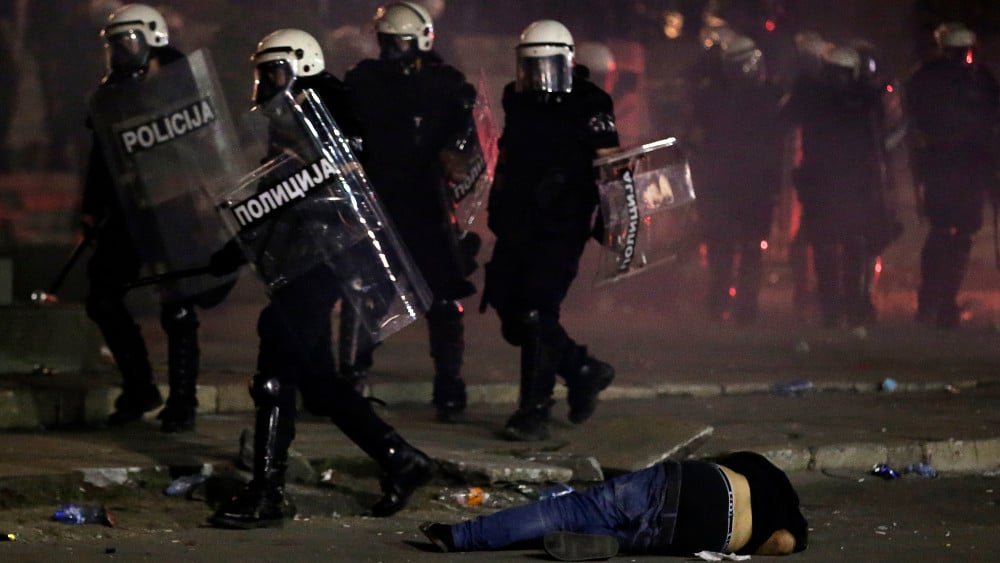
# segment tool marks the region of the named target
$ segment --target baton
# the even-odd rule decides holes
[[[123,287],[126,291],[139,287],[184,279],[197,276],[211,273],[212,269],[209,265],[199,267],[177,270],[149,276],[137,279],[124,284]]]
[[[41,305],[48,304],[55,304],[59,302],[57,294],[68,275],[85,250],[96,237],[103,228],[106,222],[106,217],[95,226],[87,231],[83,239],[79,241],[72,251],[56,277],[50,285],[48,290],[36,290],[31,293],[30,298],[32,303]]]

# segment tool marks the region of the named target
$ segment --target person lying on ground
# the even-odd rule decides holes
[[[759,453],[740,451],[711,461],[668,461],[608,480],[587,489],[503,510],[455,524],[424,522],[419,528],[440,551],[480,551],[537,545],[540,539],[549,555],[562,560],[602,559],[614,556],[620,550],[627,553],[689,556],[700,551],[766,555],[787,555],[807,548],[808,524],[800,510],[799,498],[784,472]]]

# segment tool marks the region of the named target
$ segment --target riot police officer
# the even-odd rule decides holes
[[[342,298],[343,280],[357,273],[349,271],[350,261],[319,263],[271,292],[271,301],[259,317],[257,330],[260,338],[258,364],[251,391],[255,404],[254,462],[252,482],[211,516],[210,522],[217,527],[246,529],[283,526],[284,519],[293,515],[294,509],[285,497],[284,488],[289,446],[295,435],[296,397],[301,387],[304,408],[316,415],[330,417],[343,433],[380,464],[383,471],[381,484],[384,495],[372,508],[373,516],[388,516],[402,509],[415,489],[430,480],[433,462],[422,452],[412,446],[374,412],[370,403],[345,379],[336,377],[337,369],[333,353],[330,316],[336,302]],[[342,83],[326,70],[323,54],[315,38],[300,29],[280,29],[262,38],[252,58],[255,68],[254,100],[259,107],[287,91],[299,96],[303,89],[314,89],[349,137],[358,134],[347,109],[347,95]],[[287,211],[279,216],[265,238],[287,254],[276,257],[278,262],[313,246],[325,249],[320,254],[343,254],[343,248],[327,253],[327,246],[335,236],[330,231],[344,220],[335,212],[323,214],[321,210],[306,209],[305,219]],[[302,151],[279,132],[280,114],[271,117],[269,158],[290,150]],[[229,245],[212,259],[219,273],[238,267],[243,260],[237,245]],[[277,266],[255,259],[258,270]],[[335,205],[344,198],[332,198]]]
[[[824,54],[822,67],[817,78],[799,81],[782,110],[788,121],[801,127],[802,162],[794,174],[794,182],[802,208],[801,228],[807,240],[813,247],[818,296],[824,325],[832,328],[846,322],[852,327],[862,326],[875,320],[876,312],[871,299],[871,265],[888,229],[883,189],[882,150],[884,139],[882,134],[883,108],[879,92],[870,87],[861,74],[860,57],[854,49],[840,46]]]
[[[454,203],[446,188],[449,181],[467,174],[461,154],[466,143],[478,143],[472,110],[477,93],[460,72],[444,62],[433,49],[434,29],[430,13],[415,2],[394,2],[378,9],[374,21],[381,57],[361,61],[344,76],[362,125],[365,166],[374,187],[434,295],[427,319],[431,355],[434,363],[433,402],[440,422],[459,421],[466,406],[466,386],[461,374],[464,351],[464,309],[459,300],[475,293],[475,287],[466,279],[475,267],[474,258],[480,244],[476,233],[459,231],[454,216]],[[341,319],[341,362],[348,378],[362,379],[372,363],[372,347],[358,340],[350,308]]]
[[[86,301],[86,312],[98,326],[123,377],[122,392],[115,402],[115,410],[108,419],[109,425],[118,426],[140,419],[144,413],[163,405],[163,400],[154,382],[146,346],[139,328],[124,302],[128,283],[137,279],[142,262],[140,246],[149,242],[135,239],[129,226],[136,221],[133,207],[127,207],[116,194],[113,179],[100,141],[95,133],[82,200],[82,220],[85,230],[99,229],[95,236],[96,244],[87,268],[89,291]],[[142,4],[127,4],[112,12],[101,34],[105,41],[108,71],[98,91],[145,80],[167,65],[185,59],[184,55],[169,45],[169,33],[163,16],[153,8]],[[160,321],[168,339],[168,354],[170,394],[165,408],[159,414],[164,432],[188,431],[194,428],[197,403],[196,384],[199,369],[198,320],[195,306],[210,307],[222,301],[232,287],[231,283],[189,298],[163,300]],[[188,233],[171,233],[170,236],[183,237]]]
[[[707,248],[710,273],[708,300],[710,317],[717,321],[727,318],[731,312],[738,324],[750,324],[756,319],[762,271],[762,242],[769,236],[780,177],[782,138],[777,118],[781,91],[768,81],[763,54],[750,37],[738,36],[706,53],[716,61],[692,91],[693,116],[695,123],[696,154],[693,160],[693,180],[699,188],[698,207]],[[730,294],[730,287],[735,287],[735,299]]]
[[[504,87],[505,126],[499,144],[500,154],[488,205],[490,230],[497,236],[494,251],[486,269],[484,303],[495,308],[501,320],[503,336],[510,344],[521,347],[519,407],[507,422],[503,433],[511,440],[540,440],[548,437],[548,423],[556,374],[562,376],[568,388],[569,420],[580,424],[593,414],[599,393],[614,379],[613,367],[590,356],[585,347],[573,341],[560,323],[560,306],[577,273],[584,246],[593,233],[592,215],[599,200],[591,161],[599,154],[613,153],[618,144],[611,97],[589,81],[584,67],[574,67],[574,39],[567,28],[555,20],[539,20],[528,26],[521,35],[517,50],[517,80]]]
[[[915,183],[922,192],[922,212],[927,217],[930,228],[921,253],[921,280],[918,292],[917,321],[945,328],[958,327],[961,316],[957,295],[967,271],[974,235],[981,228],[984,199],[996,189],[997,159],[995,129],[1000,107],[1000,91],[996,78],[978,59],[975,33],[962,25],[942,25],[936,36],[939,48],[937,57],[921,65],[909,80],[904,91],[907,109],[911,117],[911,167]]]

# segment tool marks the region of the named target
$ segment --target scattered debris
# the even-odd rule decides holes
[[[113,514],[103,506],[95,505],[79,505],[72,503],[61,505],[53,514],[52,519],[55,521],[70,524],[86,524],[90,523],[104,525],[110,527],[115,527],[115,520]]]

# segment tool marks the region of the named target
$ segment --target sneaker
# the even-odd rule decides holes
[[[422,533],[442,552],[452,552],[456,551],[451,530],[451,526],[446,524],[433,522],[424,522],[419,527]]]
[[[163,399],[155,385],[149,383],[149,386],[141,390],[124,391],[115,401],[115,410],[108,418],[107,422],[109,426],[121,426],[141,419],[145,413],[156,409],[163,405]]]
[[[612,536],[566,532],[550,532],[544,536],[543,543],[545,551],[552,557],[561,561],[581,561],[604,560],[614,557],[618,553],[619,547],[618,541]]]
[[[547,440],[550,436],[548,425],[549,414],[547,409],[537,407],[529,409],[520,409],[513,414],[507,422],[503,431],[503,435],[506,439],[514,441],[538,441]]]
[[[588,356],[573,383],[568,386],[567,399],[569,407],[568,419],[575,424],[581,424],[591,417],[596,409],[599,393],[609,386],[615,375],[615,371],[611,365]]]

